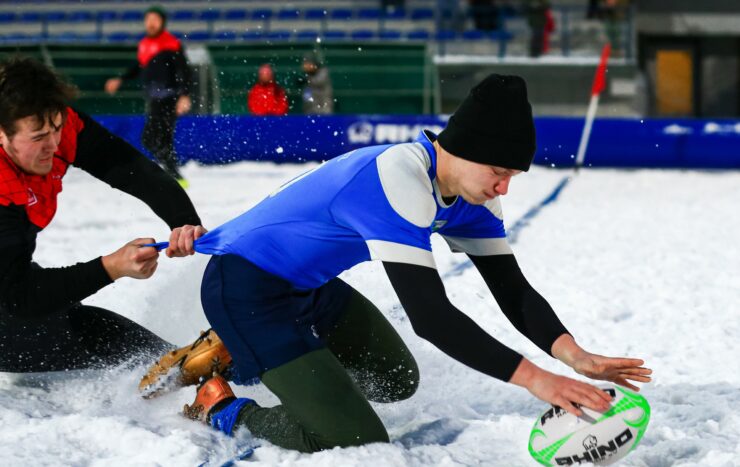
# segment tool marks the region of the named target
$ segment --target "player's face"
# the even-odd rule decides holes
[[[161,31],[163,26],[163,22],[161,17],[158,13],[150,12],[145,15],[144,19],[144,23],[145,31],[147,36],[154,37],[158,35]]]
[[[507,194],[510,181],[512,177],[520,173],[522,171],[477,163],[463,159],[458,158],[458,163],[457,172],[459,176],[458,181],[458,187],[459,195],[468,202],[472,204],[482,204],[489,200],[498,196],[502,196]]]
[[[12,161],[24,172],[35,175],[46,175],[52,170],[53,158],[61,139],[61,131],[63,124],[62,114],[58,113],[51,121],[44,119],[43,124],[34,116],[25,117],[15,122],[16,133],[9,139],[4,132],[0,131],[0,143]]]

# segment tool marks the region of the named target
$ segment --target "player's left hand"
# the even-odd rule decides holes
[[[208,231],[202,226],[184,225],[184,226],[176,228],[172,231],[169,240],[169,245],[165,252],[168,257],[183,257],[189,255],[193,255],[195,252],[193,245],[194,241],[199,238]]]
[[[183,115],[187,113],[191,110],[192,104],[191,98],[187,95],[183,95],[178,98],[176,105],[176,115],[179,116]]]
[[[629,380],[646,383],[651,381],[650,375],[653,370],[643,367],[644,361],[640,359],[630,358],[613,358],[585,352],[572,362],[571,367],[578,373],[592,379],[610,381],[629,388],[635,391],[639,391],[638,387],[628,381]]]

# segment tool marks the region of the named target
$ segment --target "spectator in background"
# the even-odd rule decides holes
[[[549,46],[548,34],[554,29],[554,23],[551,16],[549,0],[525,0],[524,8],[524,12],[530,27],[531,34],[530,39],[530,57],[537,57],[541,56],[545,50],[546,45]]]
[[[192,103],[189,96],[191,77],[182,46],[179,40],[166,30],[166,13],[161,7],[153,6],[146,10],[144,18],[145,36],[138,45],[137,62],[119,77],[109,79],[105,85],[105,91],[112,95],[116,93],[124,80],[133,79],[141,75],[145,91],[147,120],[142,134],[142,145],[151,153],[168,174],[175,178],[185,189],[189,184],[183,177],[178,169],[179,163],[174,147],[174,135],[176,118],[190,111]]]
[[[328,69],[322,63],[316,54],[310,53],[304,56],[303,65],[303,70],[306,75],[304,86],[302,91],[303,111],[304,114],[332,114],[334,109],[333,88]]]
[[[288,104],[285,90],[275,82],[273,68],[268,64],[264,64],[259,67],[258,74],[258,81],[250,90],[248,94],[247,101],[248,109],[252,114],[260,116],[279,116],[286,115],[288,111]]]
[[[473,18],[475,29],[485,31],[490,31],[498,29],[499,25],[499,9],[496,4],[496,0],[469,0],[471,10],[471,14]]]
[[[622,39],[622,29],[626,16],[627,11],[629,7],[629,0],[603,0],[601,7],[601,12],[605,28],[605,32],[610,43],[611,43],[613,56],[620,57],[624,55]]]

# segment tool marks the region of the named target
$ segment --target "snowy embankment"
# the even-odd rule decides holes
[[[564,190],[560,198],[522,231],[514,250],[529,281],[546,297],[581,344],[591,351],[644,358],[654,372],[654,382],[642,390],[653,406],[652,420],[642,444],[621,464],[632,466],[740,466],[740,172],[632,171],[586,170]],[[99,372],[76,372],[32,381],[0,373],[0,456],[4,465],[152,465],[194,466],[206,459],[225,459],[237,453],[247,434],[232,440],[178,415],[184,403],[193,401],[194,388],[185,388],[155,400],[142,400],[135,389],[144,367]],[[545,406],[522,389],[490,379],[453,361],[414,335],[380,266],[365,263],[342,276],[379,306],[399,330],[418,360],[422,377],[418,393],[406,402],[375,406],[394,443],[303,455],[264,444],[250,461],[253,465],[339,466],[466,465],[533,466],[526,447],[531,424]],[[167,229],[142,203],[113,190],[75,169],[66,178],[57,219],[40,235],[35,259],[44,266],[64,265],[106,254],[139,235],[165,240]],[[157,273],[150,281],[121,280],[85,302],[120,312],[175,343],[183,345],[208,326],[199,303],[199,283],[207,258],[201,255],[172,261],[163,256]],[[192,186],[189,192],[207,227],[213,227],[249,208],[280,184],[305,170],[307,166],[242,163],[226,167],[185,167]],[[450,299],[499,339],[545,368],[573,375],[520,336],[504,318],[474,268],[445,280]],[[565,173],[534,167],[530,173],[516,177],[502,205],[509,225],[550,191]],[[465,258],[449,252],[441,238],[434,241],[436,259],[442,276]],[[237,388],[237,393],[269,405],[278,402],[263,386]]]

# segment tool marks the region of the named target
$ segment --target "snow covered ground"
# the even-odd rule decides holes
[[[652,420],[642,444],[621,464],[632,466],[740,466],[740,172],[586,170],[566,188],[557,202],[547,207],[520,235],[514,250],[529,281],[547,298],[582,345],[591,351],[644,358],[654,372],[654,382],[642,390],[652,405]],[[194,388],[185,388],[150,402],[140,398],[135,389],[144,367],[99,372],[74,372],[34,381],[0,373],[0,457],[3,465],[138,465],[189,466],[233,456],[248,439],[246,433],[232,440],[179,415],[183,404],[192,400]],[[247,465],[346,466],[440,465],[535,466],[526,449],[530,427],[545,406],[522,389],[490,379],[452,360],[414,335],[379,265],[365,263],[342,276],[386,312],[419,361],[422,378],[418,393],[411,400],[389,405],[374,405],[391,434],[392,443],[304,455],[263,444]],[[66,177],[57,218],[39,238],[36,260],[45,266],[64,265],[111,252],[137,236],[167,237],[167,228],[143,204],[108,187],[76,169]],[[121,280],[86,301],[121,313],[180,345],[208,327],[199,302],[199,283],[207,258],[197,256],[178,260],[161,259],[158,271],[150,281]],[[186,166],[185,173],[193,185],[189,192],[207,227],[213,227],[249,208],[281,183],[306,170],[307,166],[242,163],[226,167]],[[452,301],[498,338],[545,368],[573,375],[520,336],[500,313],[483,282],[472,268],[457,276],[446,274],[465,257],[451,254],[441,239],[435,239],[436,258]],[[516,178],[502,204],[509,225],[556,186],[565,172],[536,168]],[[237,393],[271,405],[277,401],[263,386],[237,388]]]

